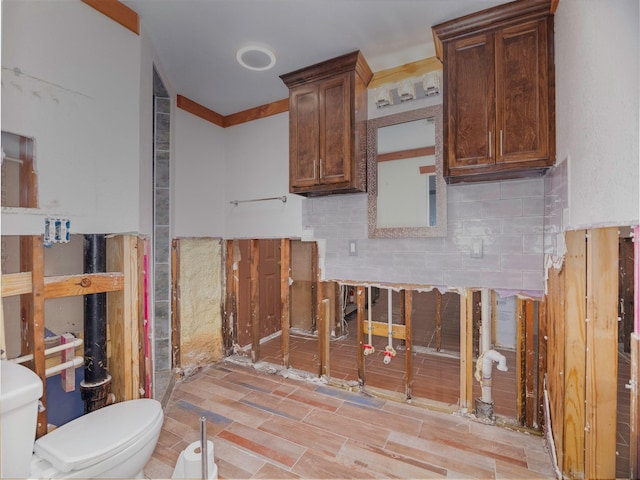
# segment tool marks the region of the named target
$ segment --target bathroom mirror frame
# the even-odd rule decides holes
[[[443,152],[442,129],[442,105],[438,104],[408,111],[371,119],[367,121],[367,165],[368,187],[368,238],[396,238],[419,237],[445,237],[447,233],[447,210],[446,183],[443,176],[442,156]],[[436,224],[432,226],[380,227],[377,222],[378,212],[378,128],[389,126],[428,118],[435,118],[435,142]]]

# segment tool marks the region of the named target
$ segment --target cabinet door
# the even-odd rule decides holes
[[[346,74],[322,82],[319,87],[320,109],[320,154],[319,169],[320,184],[331,184],[342,183],[351,181],[352,160],[351,145],[352,128],[351,124],[352,120],[350,96],[351,86],[351,76]]]
[[[313,186],[319,184],[319,161],[320,157],[319,146],[319,99],[318,86],[311,84],[291,90],[290,99],[290,190],[295,193],[296,188]]]
[[[496,32],[496,76],[497,88],[496,101],[497,163],[528,162],[547,159],[549,155],[549,122],[547,24],[545,19],[502,29]]]
[[[483,33],[447,43],[446,49],[446,70],[445,87],[447,92],[445,109],[448,113],[444,123],[445,165],[445,176],[455,174],[455,170],[461,170],[494,163],[494,148],[492,144],[495,139],[494,107],[495,89],[494,56],[493,34]]]

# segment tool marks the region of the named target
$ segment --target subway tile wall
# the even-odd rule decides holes
[[[544,274],[543,265],[545,246],[544,242],[545,182],[543,178],[447,186],[448,232],[445,238],[368,239],[367,222],[367,194],[340,195],[307,199],[303,204],[303,225],[312,234],[313,240],[325,240],[325,250],[323,278],[329,280],[386,283],[405,283],[451,287],[483,287],[540,293],[543,289]],[[472,258],[470,254],[471,244],[474,239],[481,239],[483,244],[483,258]],[[357,256],[349,256],[349,240],[357,240]]]

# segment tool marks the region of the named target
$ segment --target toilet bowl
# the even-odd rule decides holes
[[[155,449],[163,421],[163,412],[159,402],[152,399],[141,399],[122,402],[102,408],[72,421],[34,441],[37,417],[38,399],[42,394],[42,383],[37,375],[25,367],[2,360],[1,364],[0,381],[0,409],[2,434],[0,478],[143,478],[143,469]]]

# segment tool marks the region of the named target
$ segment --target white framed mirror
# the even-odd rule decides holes
[[[446,203],[446,185],[442,171],[442,105],[436,105],[372,119],[367,122],[368,225],[369,238],[443,237],[447,234]]]

